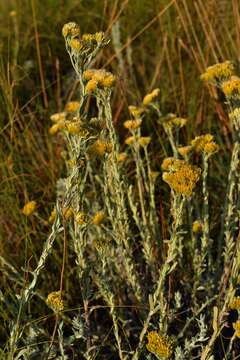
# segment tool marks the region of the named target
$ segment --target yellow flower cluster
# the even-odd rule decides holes
[[[145,112],[145,108],[141,107],[137,107],[137,106],[130,105],[128,108],[131,115],[133,115],[133,117],[137,118],[139,117]]]
[[[84,46],[83,42],[76,38],[72,38],[69,42],[69,44],[71,48],[75,53],[79,53],[83,50]]]
[[[127,158],[127,154],[124,152],[120,153],[119,153],[117,157],[117,161],[120,162],[124,162]]]
[[[184,157],[190,154],[192,150],[192,146],[188,145],[188,146],[179,147],[178,150],[179,154],[183,156]]]
[[[133,120],[128,120],[124,122],[124,126],[125,128],[130,130],[134,130],[140,127],[141,123],[142,123],[142,119],[135,119]]]
[[[236,296],[238,297],[234,297],[230,303],[229,305],[230,309],[236,310],[240,310],[240,296]]]
[[[237,320],[234,324],[233,322],[233,327],[235,331],[235,335],[239,338],[240,338],[240,320]]]
[[[176,159],[173,157],[169,157],[164,159],[161,166],[162,170],[167,171],[174,171],[178,170],[181,166],[185,164],[185,161],[183,160]]]
[[[202,232],[203,225],[201,221],[197,220],[195,221],[194,221],[192,226],[192,230],[194,234],[198,234]]]
[[[130,145],[132,145],[135,141],[135,137],[133,136],[131,136],[125,139],[125,144]]]
[[[59,112],[61,113],[56,113],[51,115],[50,117],[51,121],[52,121],[56,123],[63,121],[65,121],[66,117],[66,112]]]
[[[112,150],[112,144],[109,143],[105,141],[101,140],[97,140],[96,142],[89,146],[89,147],[88,151],[90,155],[98,156],[101,157],[105,155],[106,153],[110,153]]]
[[[53,311],[58,312],[65,310],[64,309],[64,304],[61,297],[61,291],[56,291],[51,293],[47,296],[46,303]]]
[[[170,113],[163,119],[163,123],[164,127],[169,128],[171,128],[176,127],[181,128],[186,125],[187,121],[187,119],[179,117],[178,117],[174,114]]]
[[[147,350],[152,353],[162,358],[166,358],[166,359],[170,358],[173,352],[173,347],[172,342],[169,338],[168,336],[163,336],[154,331],[152,331],[147,334],[148,342],[146,346]]]
[[[233,76],[228,80],[223,82],[221,86],[224,93],[227,97],[232,97],[234,96],[239,97],[240,95],[240,78],[237,77],[237,76]]]
[[[197,153],[204,152],[207,154],[212,154],[218,151],[219,150],[219,146],[213,141],[213,136],[210,134],[205,134],[207,135],[202,135],[197,137],[191,141],[191,144],[193,148]]]
[[[74,113],[78,111],[80,106],[80,102],[76,101],[71,101],[67,103],[65,107],[65,112],[70,113]]]
[[[63,209],[63,215],[66,220],[68,220],[73,217],[74,213],[73,209],[71,207],[67,207]]]
[[[29,216],[33,214],[36,209],[37,204],[36,201],[30,201],[28,202],[24,205],[24,206],[22,210],[22,212],[25,216]]]
[[[150,93],[146,95],[145,96],[143,99],[143,105],[146,106],[147,106],[155,101],[158,96],[159,96],[160,90],[161,89],[157,88],[155,89]]]
[[[149,144],[151,141],[151,137],[139,137],[138,142],[140,146],[144,147],[148,145],[149,145]]]
[[[93,224],[98,226],[101,225],[106,217],[105,213],[102,211],[97,212],[94,216],[92,222],[93,220]]]
[[[78,25],[74,22],[69,22],[64,25],[62,30],[62,34],[65,38],[69,36],[74,37],[78,36],[80,33],[80,29]]]
[[[201,169],[196,166],[190,165],[186,162],[181,160],[176,160],[173,164],[168,166],[169,172],[163,172],[163,179],[174,191],[187,197],[191,195],[196,185],[199,180],[201,172]]]
[[[225,62],[216,64],[207,68],[205,72],[201,75],[201,79],[205,81],[212,82],[219,81],[223,81],[229,79],[234,73],[234,68],[233,63],[229,61],[225,61]]]
[[[116,77],[111,73],[101,69],[102,70],[92,69],[87,69],[83,74],[83,79],[87,81],[86,88],[86,93],[90,93],[94,92],[97,88],[111,88],[114,84],[116,80]]]

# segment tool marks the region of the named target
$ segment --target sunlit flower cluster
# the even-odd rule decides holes
[[[234,73],[234,67],[232,62],[230,61],[226,61],[222,63],[218,63],[207,68],[205,72],[201,75],[201,79],[205,81],[212,82],[217,82],[224,81],[230,78]]]
[[[219,146],[213,141],[213,136],[211,134],[207,134],[199,136],[198,136],[190,142],[193,148],[197,153],[201,153],[202,152],[210,155],[218,151],[219,150]]]
[[[201,169],[196,166],[188,164],[186,161],[177,160],[167,166],[165,162],[164,166],[168,171],[163,173],[163,179],[175,192],[187,197],[191,195],[196,185],[199,180],[201,172]]]
[[[240,338],[240,320],[237,321],[233,323],[233,329],[234,327],[236,337]]]
[[[90,155],[95,156],[101,157],[105,155],[106,153],[110,153],[112,150],[112,144],[110,143],[99,139],[91,145],[89,146],[88,151]]]
[[[147,334],[147,336],[148,342],[146,346],[147,350],[152,353],[159,357],[168,359],[169,358],[170,358],[173,352],[173,346],[172,342],[168,336],[159,335],[156,331],[152,331]]]
[[[65,310],[64,309],[64,305],[63,301],[61,297],[61,291],[56,291],[51,293],[47,296],[46,303],[53,311],[58,312]]]
[[[240,78],[237,77],[237,76],[233,76],[228,80],[223,82],[221,86],[224,93],[227,97],[239,97],[240,95]]]
[[[86,93],[90,93],[94,92],[97,88],[111,88],[114,84],[116,80],[116,77],[111,73],[104,70],[91,69],[87,69],[83,74],[83,79],[87,81],[86,88]]]
[[[230,309],[236,310],[240,310],[240,296],[237,296],[233,297],[233,298],[229,305]]]
[[[35,212],[37,205],[36,201],[30,201],[26,203],[23,208],[22,211],[23,214],[28,217],[29,216],[33,214]]]
[[[143,99],[143,105],[146,106],[147,106],[155,101],[156,101],[157,97],[159,96],[160,90],[161,89],[157,88],[155,89],[150,93],[146,95],[145,96]]]

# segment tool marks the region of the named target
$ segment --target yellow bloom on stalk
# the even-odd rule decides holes
[[[176,159],[173,157],[169,157],[164,159],[161,166],[162,170],[167,171],[174,171],[178,170],[181,166],[185,164],[185,161],[183,160]]]
[[[146,346],[147,350],[152,353],[162,358],[166,358],[166,359],[170,358],[173,352],[173,346],[172,342],[169,338],[168,336],[159,335],[156,331],[152,331],[147,334],[148,342]]]
[[[136,118],[140,117],[142,114],[143,112],[144,114],[145,110],[143,107],[139,107],[131,105],[129,106],[128,107],[129,111],[131,115],[132,115]]]
[[[201,221],[197,220],[195,221],[194,222],[192,226],[192,230],[194,234],[198,234],[202,232],[203,225]]]
[[[240,96],[240,78],[236,77],[238,76],[233,76],[228,80],[223,82],[221,86],[224,93],[227,97],[238,96],[236,97]]]
[[[233,298],[229,305],[229,308],[235,310],[240,310],[240,296],[236,296],[238,297],[233,297]]]
[[[94,40],[95,40],[95,38],[94,34],[90,34],[86,33],[87,34],[83,34],[82,39],[84,42],[90,42]]]
[[[75,221],[80,225],[83,225],[87,223],[88,219],[87,215],[82,212],[78,212],[75,217]]]
[[[130,130],[134,130],[140,127],[141,123],[142,123],[142,119],[136,119],[134,120],[128,120],[124,122],[124,126],[125,128]]]
[[[74,38],[69,41],[69,46],[70,44],[71,49],[77,53],[79,53],[83,48],[83,43],[78,39]]]
[[[51,293],[47,296],[46,303],[54,312],[59,312],[64,310],[64,305],[63,301],[61,297],[61,291],[56,291]]]
[[[205,144],[204,148],[204,152],[207,154],[212,154],[216,153],[219,149],[219,145],[214,142],[210,142],[206,144]]]
[[[67,23],[63,26],[62,31],[62,35],[66,38],[68,36],[76,37],[77,36],[80,34],[80,29],[78,25],[74,22],[70,22],[68,23]]]
[[[188,145],[188,146],[179,147],[178,150],[179,154],[183,156],[184,157],[190,154],[192,150],[192,146]]]
[[[144,106],[148,106],[150,104],[155,101],[158,96],[160,92],[160,90],[161,89],[157,88],[155,89],[150,93],[146,95],[143,99],[143,104]]]
[[[97,89],[98,83],[95,79],[90,79],[92,80],[89,80],[86,86],[86,92],[88,93],[92,93]]]
[[[240,320],[237,320],[234,324],[233,322],[233,327],[235,330],[235,334],[239,339],[240,337]]]
[[[88,81],[93,78],[94,74],[96,70],[97,69],[88,69],[84,71],[83,74],[83,79],[87,81]]]
[[[173,169],[169,172],[164,172],[162,177],[163,179],[174,191],[187,197],[191,195],[196,185],[199,180],[201,172],[201,169],[196,166],[190,165],[188,163],[184,162],[177,170]]]
[[[133,136],[131,136],[125,139],[125,144],[130,145],[134,143],[135,141],[135,137]]]
[[[95,143],[90,146],[88,152],[92,155],[101,157],[105,155],[105,153],[107,153],[111,152],[112,148],[112,146],[111,144],[101,140],[97,140]]]
[[[103,41],[104,39],[104,32],[96,32],[94,35],[95,40],[99,43]]]
[[[117,157],[117,161],[120,162],[124,162],[127,158],[127,154],[124,152],[120,153],[119,153]]]
[[[29,216],[33,214],[36,209],[37,204],[36,201],[30,201],[26,203],[23,208],[22,211],[23,214],[28,217]]]
[[[167,128],[173,128],[174,126],[180,128],[181,128],[186,125],[187,121],[187,119],[179,117],[178,118],[175,114],[169,113],[163,120],[163,125]]]
[[[149,144],[151,141],[151,137],[139,137],[138,142],[140,146],[144,147],[148,145],[149,145]]]
[[[56,213],[56,208],[55,206],[51,213],[49,218],[49,222],[52,223],[55,221],[57,212]]]
[[[65,107],[65,112],[70,113],[74,113],[78,111],[80,106],[80,102],[78,101],[71,101],[67,103]]]
[[[205,72],[202,74],[200,78],[204,81],[211,82],[219,81],[223,81],[229,79],[234,73],[234,68],[233,63],[229,61],[226,61],[222,63],[218,63],[207,68]]]
[[[214,142],[213,141],[213,135],[209,134],[207,134],[205,135],[197,136],[196,138],[191,141],[191,144],[194,149],[197,153],[204,152],[204,147],[205,149],[206,144]]]
[[[97,212],[94,216],[92,222],[93,220],[93,224],[98,226],[101,225],[106,217],[106,215],[104,211],[101,211]]]
[[[58,122],[65,121],[66,117],[66,112],[59,112],[61,113],[56,113],[51,115],[50,117],[51,121],[58,123]]]

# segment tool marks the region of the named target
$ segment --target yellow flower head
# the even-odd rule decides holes
[[[142,119],[136,119],[134,120],[128,120],[124,122],[124,126],[125,128],[130,130],[134,130],[140,127],[141,123],[142,123]]]
[[[161,89],[157,88],[155,89],[150,93],[146,95],[143,99],[143,105],[146,106],[147,106],[156,100],[157,97],[159,96],[160,90]]]
[[[235,330],[235,334],[239,339],[240,337],[240,320],[237,320],[234,324],[233,322],[233,327]]]
[[[88,220],[88,219],[87,215],[82,212],[78,212],[75,217],[75,220],[79,225],[83,225],[87,224]]]
[[[83,74],[83,78],[88,81],[87,87],[89,83],[91,80],[93,84],[94,80],[97,84],[96,85],[96,87],[108,88],[112,87],[116,80],[116,77],[111,73],[101,69],[100,70],[94,69],[87,69]]]
[[[83,34],[82,39],[82,41],[87,42],[93,42],[91,41],[95,40],[95,35],[94,34],[90,34],[86,33],[87,34]]]
[[[151,142],[151,137],[139,137],[138,142],[140,146],[145,147]]]
[[[229,305],[230,309],[236,310],[240,310],[240,296],[236,296],[238,297],[233,297],[233,298]]]
[[[181,128],[186,125],[187,121],[187,119],[179,117],[178,117],[174,114],[170,113],[163,119],[163,123],[164,127],[169,128],[178,127],[176,128]]]
[[[190,154],[192,150],[192,146],[188,145],[189,146],[179,147],[178,150],[179,154],[183,156],[184,157]]]
[[[59,124],[55,124],[51,126],[48,131],[49,131],[49,134],[54,135],[60,130],[60,128]]]
[[[159,335],[156,331],[152,331],[147,334],[148,342],[146,346],[147,350],[152,353],[162,358],[166,358],[166,359],[170,358],[173,352],[173,346],[172,342],[169,338],[168,336]]]
[[[79,26],[75,23],[73,22],[69,22],[64,25],[62,30],[62,34],[65,38],[69,36],[74,37],[78,36],[80,34],[80,30]]]
[[[78,111],[80,106],[80,102],[76,101],[71,101],[67,103],[65,107],[65,112],[70,113],[76,113]]]
[[[209,154],[213,154],[216,153],[219,149],[219,145],[212,141],[213,142],[206,143],[203,149],[203,150],[205,153],[211,155]]]
[[[119,153],[117,157],[117,161],[120,162],[124,162],[127,158],[127,154],[124,152],[120,153]]]
[[[111,144],[99,139],[100,140],[98,140],[90,146],[88,150],[91,155],[97,156],[101,157],[105,155],[105,153],[107,153],[111,152],[112,148],[112,146]]]
[[[167,171],[174,171],[178,170],[181,166],[185,164],[185,161],[183,160],[176,159],[173,157],[169,157],[164,159],[161,166],[162,170]]]
[[[163,173],[163,179],[174,191],[187,197],[191,195],[196,185],[199,180],[201,172],[201,169],[196,166],[190,165],[186,162],[180,166],[177,170],[173,169],[171,170],[173,171]]]
[[[82,51],[84,47],[82,42],[78,39],[76,38],[74,38],[70,40],[69,43],[70,46],[72,50],[76,53],[80,53],[81,51],[81,49]]]
[[[191,144],[194,149],[197,153],[204,152],[204,148],[207,143],[209,143],[213,142],[213,136],[211,134],[207,134],[205,135],[197,136],[196,138],[191,141]]]
[[[56,208],[55,206],[51,213],[49,218],[49,222],[52,223],[55,221],[57,212],[56,213]]]
[[[131,115],[132,115],[136,118],[138,118],[145,112],[145,108],[141,107],[137,107],[137,106],[130,105],[128,108]]]
[[[97,42],[97,43],[101,43],[104,39],[104,32],[96,32],[94,35],[95,39]]]
[[[97,89],[98,83],[99,82],[94,79],[90,79],[92,80],[89,80],[86,86],[86,92],[90,94],[94,92]]]
[[[36,201],[30,201],[28,202],[27,202],[24,206],[22,210],[22,212],[25,216],[29,216],[33,214],[36,209],[37,205]]]
[[[234,97],[232,96],[239,97],[240,95],[240,78],[236,77],[238,76],[233,76],[228,80],[223,82],[221,86],[223,91],[227,98],[228,97]]]
[[[233,63],[229,61],[225,61],[225,62],[216,64],[207,68],[205,72],[201,75],[201,79],[208,82],[215,82],[224,81],[230,78],[234,73],[234,68]]]
[[[66,112],[59,112],[61,113],[56,113],[50,116],[51,121],[58,123],[57,122],[65,121],[66,117]]]
[[[195,221],[194,222],[192,226],[192,230],[194,234],[198,234],[202,232],[203,225],[201,221],[197,220]]]
[[[125,144],[130,145],[132,145],[135,141],[135,137],[133,136],[131,136],[125,139]]]
[[[101,211],[97,212],[94,216],[92,222],[93,220],[93,224],[98,226],[101,225],[106,217],[106,215],[104,211]]]
[[[56,291],[51,293],[47,296],[46,303],[54,312],[59,312],[64,310],[64,305],[63,301],[61,297],[61,291]]]

